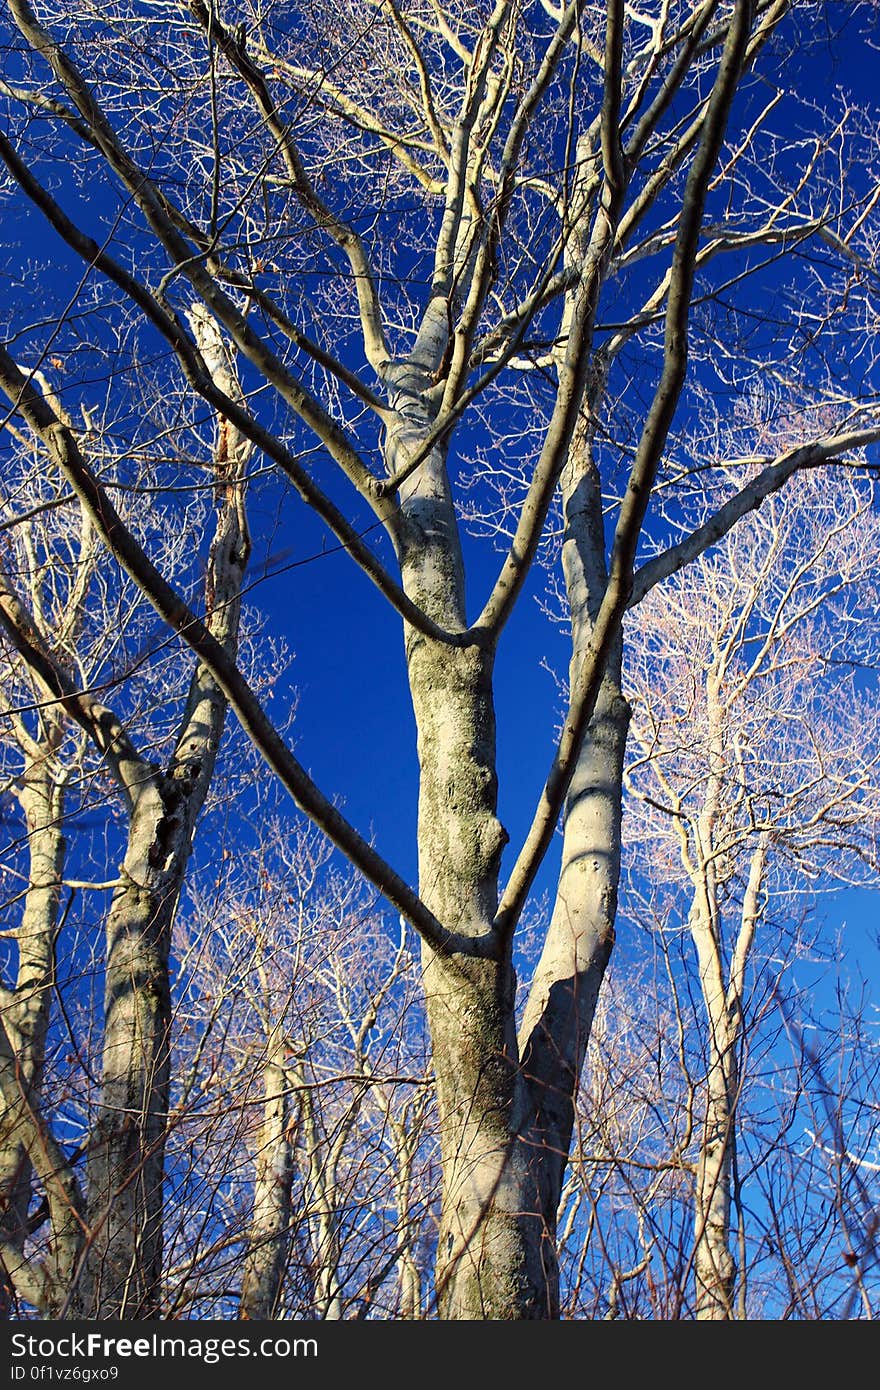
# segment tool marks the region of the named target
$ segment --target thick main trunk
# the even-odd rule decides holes
[[[425,948],[424,981],[435,1071],[443,1169],[443,1187],[436,1267],[437,1306],[440,1317],[451,1319],[542,1318],[557,1315],[558,1291],[555,1252],[543,1229],[528,1093],[518,1065],[514,1011],[515,977],[509,954],[503,950],[485,958],[456,954],[444,959]],[[450,930],[475,938],[489,933],[496,908],[498,867],[506,836],[496,814],[495,733],[491,688],[491,657],[475,648],[452,650],[418,638],[409,643],[410,681],[417,721],[420,764],[419,853],[421,894],[432,911]]]
[[[57,926],[65,843],[62,831],[63,785],[53,776],[48,748],[41,759],[27,762],[18,796],[26,818],[29,860],[28,883],[20,925],[16,934],[18,957],[14,992],[4,1007],[3,1020],[14,1051],[19,1082],[25,1094],[37,1097],[41,1088],[54,970],[54,938]],[[28,1214],[32,1189],[32,1165],[12,1111],[4,1110],[0,1118],[0,1239],[21,1253],[28,1235]],[[15,1291],[4,1278],[0,1283],[0,1317],[7,1317]]]
[[[90,1138],[87,1174],[89,1237],[83,1274],[69,1304],[74,1317],[143,1319],[160,1316],[163,1239],[164,1160],[170,1085],[171,993],[169,970],[172,926],[192,847],[192,837],[212,780],[225,719],[226,700],[207,670],[198,663],[193,673],[173,755],[165,772],[142,760],[126,780],[130,820],[126,853],[106,924],[105,1021],[101,1099],[97,1123]],[[241,585],[251,548],[244,508],[243,472],[249,452],[224,420],[219,420],[214,461],[217,515],[205,576],[206,619],[209,629],[232,657],[237,652]],[[193,326],[214,377],[235,397],[241,394],[219,335],[203,314],[196,314]]]
[[[158,1315],[161,1276],[164,1155],[169,1094],[171,1006],[168,968],[172,923],[186,860],[179,843],[181,828],[172,790],[158,777],[143,786],[132,813],[127,850],[106,923],[105,1020],[102,1059],[102,1089],[99,1112],[90,1140],[87,1170],[90,1233],[83,1275],[70,1307],[73,1317],[144,1319]]]
[[[540,1319],[558,1316],[558,1273],[553,1235],[545,1230],[540,1204],[539,1152],[533,1140],[527,1090],[517,1064],[513,1012],[514,977],[510,963],[457,958],[441,962],[436,957],[426,961],[425,983],[434,1054],[443,1168],[443,1186],[436,1266],[436,1297],[439,1316],[448,1319]]]
[[[443,1172],[443,1184],[436,1264],[436,1300],[441,1319],[525,1319],[555,1317],[558,1311],[558,1279],[553,1241],[547,1239],[541,1214],[537,1151],[533,1143],[528,1089],[519,1070],[514,1015],[515,977],[509,951],[493,941],[483,955],[456,953],[444,957],[424,948],[424,983],[435,1070]],[[406,646],[421,771],[418,827],[420,892],[425,902],[449,931],[489,941],[497,903],[498,872],[506,835],[498,819],[492,653],[475,645],[457,649],[409,631]],[[464,627],[464,581],[455,520],[442,454],[436,451],[422,466],[402,500],[406,529],[400,556],[405,589],[434,620],[453,630]],[[428,420],[419,420],[417,371],[402,377],[401,399],[406,411],[391,439],[392,462],[418,446]]]

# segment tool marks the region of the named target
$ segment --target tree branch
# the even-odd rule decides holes
[[[87,264],[95,266],[130,297],[173,348],[186,379],[205,400],[234,424],[236,428],[284,471],[301,497],[336,535],[342,545],[404,619],[418,631],[441,642],[460,643],[463,639],[450,634],[426,616],[395,582],[344,515],[317,486],[298,461],[271,432],[259,424],[242,406],[219,390],[176,314],[167,311],[145,287],[110,257],[93,239],[81,232],[31,174],[4,135],[0,134],[0,155],[24,191],[41,210],[58,233]],[[396,515],[393,502],[378,503],[380,492],[377,479],[373,502],[383,520],[394,529]]]
[[[771,463],[766,463],[756,477],[718,509],[715,515],[682,541],[648,561],[635,572],[627,607],[634,607],[656,585],[682,568],[727,534],[741,517],[760,506],[764,499],[780,489],[796,471],[839,461],[844,454],[880,441],[880,425],[874,427],[815,442],[790,451]],[[758,464],[761,459],[742,461]]]
[[[290,130],[282,120],[262,73],[247,53],[244,45],[221,22],[215,12],[209,13],[202,0],[189,0],[189,8],[211,42],[215,41],[229,63],[238,72],[258,106],[283,158],[293,186],[301,203],[309,212],[317,225],[331,237],[347,256],[354,278],[360,309],[364,346],[368,361],[380,377],[390,355],[382,324],[381,310],[374,278],[363,244],[358,234],[323,202],[309,179]]]
[[[258,370],[296,414],[311,428],[354,486],[382,520],[387,519],[375,495],[376,478],[362,460],[340,426],[256,332],[204,265],[207,255],[202,243],[195,252],[180,230],[183,220],[164,194],[127,154],[80,72],[48,32],[38,24],[26,0],[9,0],[11,11],[24,37],[49,63],[58,80],[62,82],[83,118],[91,124],[97,145],[112,171],[119,177],[173,264],[165,280],[181,273],[230,334],[240,351]]]
[[[609,653],[617,635],[632,589],[634,556],[666,438],[685,379],[687,364],[687,330],[700,228],[711,173],[722,144],[729,114],[746,53],[755,0],[737,0],[708,108],[700,145],[686,183],[667,306],[663,372],[645,423],[618,519],[610,560],[608,581],[580,671],[573,685],[569,708],[551,768],[530,828],[502,896],[494,924],[504,936],[513,931],[552,836],[576,766],[586,729],[594,709]]]
[[[15,1271],[34,1294],[41,1288],[45,1297],[53,1299],[56,1292],[68,1293],[86,1230],[84,1216],[85,1207],[75,1174],[66,1157],[37,1110],[34,1099],[23,1085],[13,1048],[4,1021],[0,1017],[0,1093],[9,1116],[14,1118],[14,1123],[46,1195],[52,1221],[53,1243],[52,1268],[37,1273],[39,1284],[33,1282],[34,1266],[24,1261]],[[22,1295],[31,1301],[30,1294],[22,1287]]]
[[[439,954],[483,955],[494,948],[491,933],[479,938],[460,936],[445,929],[413,891],[321,792],[285,744],[240,671],[219,642],[157,570],[117,514],[106,492],[95,480],[80,453],[75,438],[19,370],[4,349],[0,348],[0,383],[32,430],[40,437],[82,503],[110,551],[166,623],[190,646],[227,698],[249,738],[298,805]]]
[[[0,621],[11,643],[50,698],[85,730],[112,770],[130,805],[149,770],[148,766],[134,747],[124,727],[113,712],[90,695],[77,689],[47,648],[20,599],[0,569]],[[0,381],[4,385],[2,360],[0,356]]]

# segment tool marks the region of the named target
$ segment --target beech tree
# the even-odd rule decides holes
[[[399,922],[394,933],[377,912],[374,892],[357,876],[332,869],[328,845],[313,828],[268,818],[269,834],[220,858],[218,875],[192,894],[176,944],[182,980],[177,1007],[177,1075],[170,1164],[186,1173],[169,1213],[169,1226],[175,1233],[167,1282],[166,1316],[228,1316],[232,1308],[242,1318],[314,1317],[324,1320],[369,1316],[419,1318],[430,1297],[429,1251],[434,1200],[427,1174],[436,1159],[432,1130],[433,1098],[412,933]]]
[[[134,585],[120,594],[103,582],[93,523],[74,497],[59,500],[54,462],[38,439],[34,450],[5,461],[4,480],[12,539],[7,537],[0,574],[0,623],[12,666],[3,697],[9,728],[23,764],[10,779],[25,816],[24,911],[12,931],[17,959],[14,985],[4,989],[3,1027],[0,1031],[5,1236],[1,1254],[9,1297],[21,1297],[48,1316],[150,1316],[158,1309],[162,1263],[163,1177],[170,1088],[171,931],[198,821],[213,775],[226,709],[225,696],[201,665],[159,696],[172,736],[121,716],[95,693],[114,678],[141,623],[142,598]],[[111,890],[105,918],[104,995],[100,1096],[84,1149],[87,1158],[84,1182],[56,1135],[41,1098],[45,1047],[53,999],[61,893],[64,886]],[[224,425],[218,430],[212,461],[218,498],[205,578],[209,626],[226,651],[237,651],[241,583],[249,549],[241,480],[250,447]],[[125,805],[123,862],[107,866],[103,884],[77,883],[66,870],[64,791],[75,767],[83,775],[87,739]],[[52,1238],[45,1260],[25,1258],[33,1167],[44,1191]],[[214,327],[195,313],[192,327],[217,379],[234,393],[239,390]],[[45,400],[64,430],[74,431],[73,420],[44,382]],[[180,535],[162,546],[170,567],[180,551]],[[107,441],[86,416],[86,432]],[[165,765],[149,758],[160,746]]]
[[[630,652],[627,692],[633,711],[626,774],[626,839],[642,853],[628,855],[625,921],[655,939],[650,982],[617,983],[602,1007],[579,1104],[577,1155],[564,1194],[567,1267],[579,1270],[567,1296],[610,1315],[715,1318],[803,1315],[816,1318],[847,1302],[858,1278],[868,1311],[874,1298],[873,1238],[857,1181],[858,1167],[871,1153],[861,1099],[874,1081],[871,1022],[857,993],[814,1017],[799,976],[809,960],[833,962],[837,948],[822,930],[823,900],[840,885],[877,886],[879,731],[876,714],[876,515],[872,485],[863,479],[805,475],[747,519],[718,546],[651,594],[626,620]],[[837,1167],[836,1199],[809,1126]],[[595,1229],[584,1237],[586,1206]]]
[[[29,669],[5,653],[2,695],[4,720],[2,748],[6,790],[19,807],[25,825],[19,854],[8,854],[3,869],[8,894],[6,907],[18,916],[17,926],[3,933],[14,945],[15,958],[3,988],[3,1022],[22,1087],[34,1097],[40,1093],[45,1065],[65,861],[64,813],[70,779],[82,768],[85,750],[83,738],[71,738],[61,709],[50,704],[34,719],[27,718],[34,696],[41,694]],[[17,566],[30,591],[33,622],[42,639],[70,657],[76,650],[82,597],[94,575],[96,548],[88,520],[80,515],[81,526],[64,525],[55,539],[61,552],[51,568],[43,562],[51,543],[41,533],[39,515],[15,528]],[[28,1235],[33,1176],[27,1145],[21,1142],[20,1127],[4,1104],[0,1158],[0,1186],[4,1199],[2,1221],[5,1278],[2,1294],[5,1313],[16,1291],[8,1279],[12,1268],[18,1268],[20,1284],[27,1268],[22,1255]],[[12,597],[0,577],[6,603]],[[7,503],[3,510],[8,521],[12,509]]]
[[[880,434],[875,383],[877,144],[874,122],[844,91],[820,102],[797,95],[797,63],[825,62],[844,22],[863,37],[873,5],[754,0],[466,4],[354,0],[339,7],[131,0],[69,8],[10,0],[4,6],[6,132],[0,136],[8,202],[40,216],[64,246],[57,324],[47,333],[20,290],[0,358],[10,417],[40,440],[106,549],[184,643],[294,801],[420,936],[443,1169],[434,1292],[440,1318],[555,1318],[559,1313],[557,1218],[589,1030],[613,942],[621,848],[621,791],[629,708],[622,692],[625,612],[722,537],[801,469],[859,463]],[[258,458],[277,491],[262,494],[292,530],[310,517],[328,530],[401,623],[419,764],[417,889],[333,800],[344,788],[320,788],[273,723],[214,620],[143,545],[113,503],[112,489],[137,481],[123,451],[109,470],[99,470],[75,421],[108,360],[117,400],[153,370],[150,388],[204,403]],[[571,629],[570,697],[555,750],[522,839],[503,860],[508,835],[499,817],[494,674],[499,645],[516,631],[537,556],[557,548]],[[559,824],[563,833],[558,888],[537,967],[518,1011],[515,963],[521,917]],[[721,402],[723,479],[715,490],[692,427],[707,394]],[[698,491],[714,502],[688,533],[669,535],[660,506]],[[62,410],[34,375],[51,345],[67,349]],[[239,374],[241,393],[217,376],[196,326],[209,323]],[[754,382],[769,382],[760,428],[726,428]],[[488,557],[464,523],[506,538],[492,581],[479,591]],[[121,427],[136,441],[142,422],[133,408]],[[265,560],[276,522],[259,538]]]
[[[738,1054],[739,1070],[730,1158],[728,1250],[736,1265],[729,1316],[742,1320],[837,1319],[873,1315],[877,1305],[877,1229],[872,1207],[878,1127],[871,1098],[877,1090],[876,1024],[853,974],[811,914],[803,915],[798,951],[755,950],[750,966],[748,996]],[[702,1240],[697,1206],[707,1095],[706,1029],[688,932],[676,931],[674,914],[647,931],[644,903],[635,921],[621,928],[622,941],[601,992],[577,1107],[576,1134],[558,1218],[564,1318],[677,1320],[718,1315],[718,1282],[711,1303],[694,1271]],[[818,970],[832,998],[814,1011],[810,997]],[[774,937],[778,924],[770,912],[759,924],[758,936]]]
[[[855,663],[873,673],[878,655],[869,615],[875,611],[877,522],[871,485],[806,475],[745,522],[711,555],[703,556],[663,589],[654,592],[633,620],[641,627],[640,656],[630,664],[633,760],[627,775],[636,797],[632,830],[650,848],[645,875],[657,894],[672,897],[676,878],[688,882],[687,928],[693,942],[706,1032],[706,1080],[695,1198],[696,1317],[730,1318],[735,1308],[735,1260],[732,1245],[731,1190],[736,1151],[738,1099],[749,1063],[748,974],[767,915],[799,922],[798,899],[832,883],[875,884],[878,867],[880,729],[876,717],[876,690],[857,677]],[[798,939],[772,927],[772,954],[782,963],[798,949]],[[666,675],[661,688],[654,673],[659,664]]]

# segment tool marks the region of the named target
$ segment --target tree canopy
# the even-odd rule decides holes
[[[875,532],[878,116],[851,57],[876,39],[876,4],[762,0],[447,3],[443,0],[348,0],[331,4],[10,0],[3,6],[2,197],[11,228],[0,362],[5,397],[0,592],[10,783],[21,809],[2,1063],[5,1295],[54,1317],[157,1317],[175,1303],[168,1219],[180,1077],[206,1060],[182,1048],[174,1019],[206,1006],[175,977],[179,932],[216,975],[224,969],[190,860],[221,853],[243,863],[277,837],[292,881],[284,958],[276,961],[249,906],[226,945],[265,1045],[240,1097],[263,1095],[257,1157],[235,1200],[251,1203],[240,1309],[283,1310],[298,1191],[316,1251],[314,1296],[325,1317],[344,1317],[342,1229],[334,1192],[351,1137],[380,1112],[389,1133],[382,1221],[409,1231],[385,1264],[399,1279],[400,1306],[450,1319],[558,1319],[563,1308],[560,1228],[591,1031],[616,935],[625,781],[642,797],[643,838],[628,843],[628,870],[648,898],[664,873],[685,873],[709,1039],[699,1099],[695,1246],[685,1265],[696,1317],[729,1318],[739,1307],[729,1218],[749,950],[771,871],[782,860],[805,892],[817,873],[876,872],[872,574],[856,573]],[[393,731],[417,778],[418,812],[406,834],[418,874],[311,769],[320,756],[299,743],[283,653],[308,626],[329,653],[295,676],[305,704],[342,670],[346,712],[340,744],[365,742],[361,692],[386,690],[392,641],[415,721]],[[363,966],[355,1029],[339,1044],[357,1081],[336,1146],[321,1151],[315,1033],[288,1035],[293,982],[316,970],[316,1015],[347,1017],[352,960],[308,941],[323,930],[298,879],[330,850],[284,851],[305,815],[355,877],[335,897],[371,892],[405,931]],[[532,791],[497,753],[498,662],[538,620],[534,597],[569,669],[527,717],[551,750]],[[368,1039],[415,969],[406,931],[419,937],[433,1109],[423,1102],[424,1058],[403,1087],[374,1079]],[[103,1003],[56,983],[66,883],[80,883],[102,928]],[[53,1037],[86,1026],[75,1144],[44,1086]],[[349,567],[319,612],[303,613],[298,568],[332,547]],[[404,1218],[428,1133],[438,1198],[414,1234]],[[363,584],[382,606],[357,659],[344,659]],[[252,751],[292,800],[270,831]],[[98,796],[114,807],[112,833],[68,837]],[[289,1133],[297,1126],[311,1168],[300,1188]],[[839,719],[816,722],[816,691],[840,704]],[[742,933],[728,953],[721,920],[730,908]],[[502,818],[509,785],[518,797],[515,834]],[[49,1220],[47,1257],[35,1260],[31,1241]],[[365,1310],[379,1288],[371,1274],[356,1294]],[[543,914],[536,900],[548,874],[556,884]]]

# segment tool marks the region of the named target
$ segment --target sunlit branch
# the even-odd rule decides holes
[[[143,781],[147,765],[132,744],[125,729],[113,712],[88,693],[78,690],[47,648],[21,600],[0,570],[0,621],[10,643],[22,658],[37,680],[41,690],[84,729],[107,762],[130,802]],[[0,380],[5,391],[7,381],[5,356],[0,349]]]
[[[374,279],[363,244],[358,234],[323,202],[308,176],[290,130],[283,121],[263,75],[247,53],[244,43],[239,41],[200,0],[190,0],[190,9],[207,34],[214,39],[227,60],[239,74],[255,99],[280,150],[297,196],[319,227],[330,235],[349,260],[359,301],[365,352],[373,368],[379,373],[390,357],[382,325],[381,311]]]
[[[760,505],[763,500],[778,490],[796,471],[839,461],[848,453],[880,441],[880,426],[819,441],[790,451],[779,459],[769,463],[760,459],[740,461],[757,465],[764,464],[759,474],[719,509],[714,516],[681,542],[648,561],[635,572],[628,606],[634,606],[657,584],[683,567],[728,533],[740,518]]]
[[[194,250],[179,230],[179,221],[169,213],[167,200],[128,156],[81,74],[48,33],[39,26],[25,0],[10,0],[10,7],[25,38],[47,59],[84,118],[89,121],[103,157],[122,181],[173,263],[166,280],[181,273],[190,283],[229,333],[243,355],[264,374],[265,378],[304,422],[313,430],[365,500],[375,508],[374,478],[339,425],[250,326],[246,318],[205,268],[206,253]]]
[[[610,560],[607,585],[581,667],[573,686],[568,710],[555,755],[534,819],[504,890],[496,917],[496,928],[502,933],[512,933],[550,841],[575,769],[586,728],[594,710],[607,658],[631,596],[635,553],[652,486],[686,374],[688,321],[700,227],[712,169],[718,156],[746,50],[755,0],[738,0],[709,103],[700,145],[688,176],[673,262],[672,281],[668,298],[663,371],[649,411],[619,513]]]
[[[520,105],[508,132],[501,158],[497,180],[497,188],[478,253],[465,308],[455,332],[451,362],[439,414],[441,418],[453,408],[470,365],[472,346],[494,272],[498,250],[508,217],[515,188],[515,177],[523,142],[537,108],[559,66],[582,8],[583,0],[575,0],[566,7],[556,32],[548,45],[536,75]],[[558,253],[553,253],[543,280],[548,279]],[[503,104],[503,93],[496,96],[499,117]]]
[[[429,193],[442,196],[445,190],[445,182],[434,177],[413,155],[413,150],[428,154],[433,153],[435,148],[426,140],[390,129],[372,112],[354,99],[324,73],[294,65],[262,48],[259,53],[264,63],[273,65],[282,74],[293,82],[305,85],[310,96],[325,108],[363,133],[372,135],[384,145],[407,172],[413,176]],[[441,152],[445,149],[445,138],[439,127],[434,139]]]

